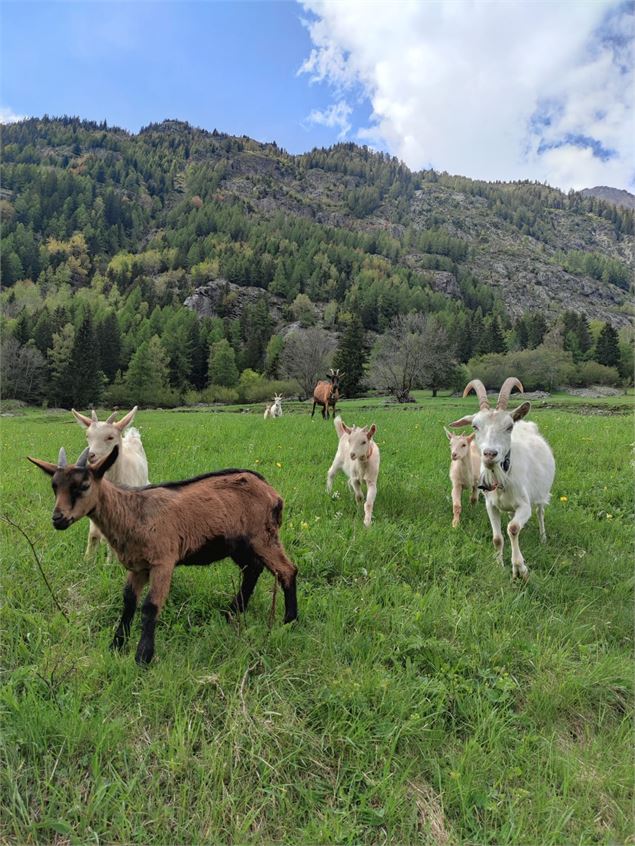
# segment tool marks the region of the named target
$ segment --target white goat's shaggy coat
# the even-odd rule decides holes
[[[451,459],[449,475],[452,485],[452,493],[453,515],[452,527],[456,528],[459,524],[462,511],[462,494],[464,490],[470,491],[470,504],[476,503],[478,498],[478,484],[480,473],[480,453],[474,441],[474,434],[466,435],[455,435],[443,427],[450,443]]]
[[[507,403],[514,386],[523,391],[522,384],[511,376],[501,388],[496,409],[490,410],[485,388],[479,380],[470,381],[464,392],[464,396],[474,389],[480,400],[480,411],[449,424],[454,427],[471,424],[475,432],[475,440],[481,456],[481,475],[480,486],[484,489],[486,506],[492,530],[497,559],[502,565],[504,540],[501,529],[501,512],[514,512],[506,529],[512,548],[512,574],[526,579],[529,572],[519,546],[519,533],[532,515],[532,507],[536,509],[541,541],[546,542],[544,511],[550,500],[550,493],[555,473],[555,460],[549,445],[539,432],[535,423],[522,420],[531,407],[528,401],[512,411],[507,412]]]
[[[333,480],[339,469],[345,473],[358,503],[363,500],[362,482],[366,484],[367,490],[364,508],[364,526],[370,526],[372,518],[374,502],[376,497],[380,458],[379,448],[373,439],[377,426],[361,428],[356,426],[350,427],[346,426],[338,415],[334,421],[339,440],[338,450],[327,475],[327,492],[331,493]]]
[[[84,416],[73,409],[72,412],[79,425],[85,428],[89,451],[89,460],[93,462],[109,454],[114,446],[118,445],[118,458],[105,475],[108,480],[118,486],[140,487],[149,484],[147,460],[139,431],[130,426],[139,407],[136,406],[118,422],[113,422],[117,414],[113,414],[104,422],[99,422],[94,409],[90,418]],[[90,520],[88,540],[85,554],[87,558],[91,556],[100,542],[105,539],[95,524]],[[107,553],[110,558],[110,545]]]
[[[282,395],[275,394],[273,403],[266,406],[264,413],[264,419],[277,418],[281,417],[283,413],[281,404],[282,400]]]

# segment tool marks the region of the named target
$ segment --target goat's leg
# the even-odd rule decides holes
[[[371,523],[374,503],[377,492],[377,485],[373,482],[369,482],[367,485],[367,494],[364,508],[365,514],[364,521],[364,525],[368,527]]]
[[[495,555],[499,564],[503,567],[503,555],[504,541],[501,526],[501,517],[498,508],[491,502],[489,497],[485,497],[487,511],[493,535],[493,544],[495,548]]]
[[[326,490],[329,494],[332,490],[333,480],[338,471],[341,469],[342,465],[337,456],[336,456],[327,474]]]
[[[150,589],[142,607],[142,632],[136,654],[136,663],[144,666],[150,662],[154,654],[155,644],[155,633],[156,621],[166,601],[169,592],[174,565],[175,564],[171,562],[166,564],[156,565],[150,570]]]
[[[544,518],[544,514],[545,508],[544,504],[538,504],[536,511],[539,527],[540,537],[541,543],[546,543],[547,538],[546,534]]]
[[[311,418],[313,418],[315,411],[315,409],[317,404],[314,400],[311,416]]]
[[[129,637],[131,625],[137,606],[139,597],[149,578],[147,570],[138,572],[129,572],[123,593],[123,610],[121,618],[110,647],[113,651],[122,649]]]
[[[230,604],[226,612],[229,619],[237,613],[241,613],[246,609],[257,582],[263,569],[263,563],[256,557],[252,553],[250,561],[243,559],[239,562],[242,572],[242,579],[240,589]]]
[[[473,484],[471,491],[470,500],[470,504],[473,505],[478,501],[478,497],[479,493],[478,488],[476,483]]]
[[[100,530],[91,520],[89,523],[89,531],[87,545],[85,553],[85,559],[89,559],[93,557],[103,536]]]
[[[512,576],[527,579],[529,572],[519,547],[519,534],[522,529],[531,516],[531,507],[528,502],[524,502],[517,508],[512,519],[507,526],[507,531],[512,547]]]
[[[259,544],[254,544],[254,551],[264,565],[276,578],[283,589],[285,600],[285,610],[284,623],[290,623],[298,617],[297,606],[296,585],[297,567],[288,559],[282,546],[279,542],[270,545],[265,543]]]
[[[355,499],[358,504],[364,499],[362,487],[359,479],[353,477],[350,481],[351,486],[353,489],[355,495]]]
[[[458,485],[454,484],[452,488],[452,494],[453,514],[452,527],[455,528],[459,526],[462,510],[462,504],[461,500],[462,494],[462,488]]]

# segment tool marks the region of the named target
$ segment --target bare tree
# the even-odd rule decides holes
[[[46,376],[46,363],[42,355],[32,343],[21,346],[15,338],[7,337],[3,342],[0,354],[0,381],[3,398],[14,398],[23,400],[27,402],[35,402],[41,399],[44,380]]]
[[[378,340],[371,359],[370,374],[372,384],[379,390],[388,390],[400,403],[413,401],[410,393],[414,388],[431,387],[435,396],[439,387],[450,383],[455,365],[454,352],[444,328],[435,319],[419,314],[412,314],[398,317],[392,322],[389,330]]]
[[[295,379],[299,384],[304,396],[311,396],[315,385],[319,380],[325,378],[335,347],[335,340],[332,335],[319,328],[313,328],[305,330],[297,330],[288,335],[280,359],[280,366],[282,374],[287,378]]]

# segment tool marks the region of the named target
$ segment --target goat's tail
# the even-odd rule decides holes
[[[340,415],[334,418],[334,425],[339,439],[345,432],[343,421]]]

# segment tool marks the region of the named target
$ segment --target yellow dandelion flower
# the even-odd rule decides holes
[[[568,502],[568,497],[566,496],[561,496],[560,499],[561,502]]]
[[[608,513],[607,513],[606,517],[608,520],[613,519],[613,515]]]
[[[276,462],[276,466],[279,468],[282,468],[282,463],[278,462]]]

